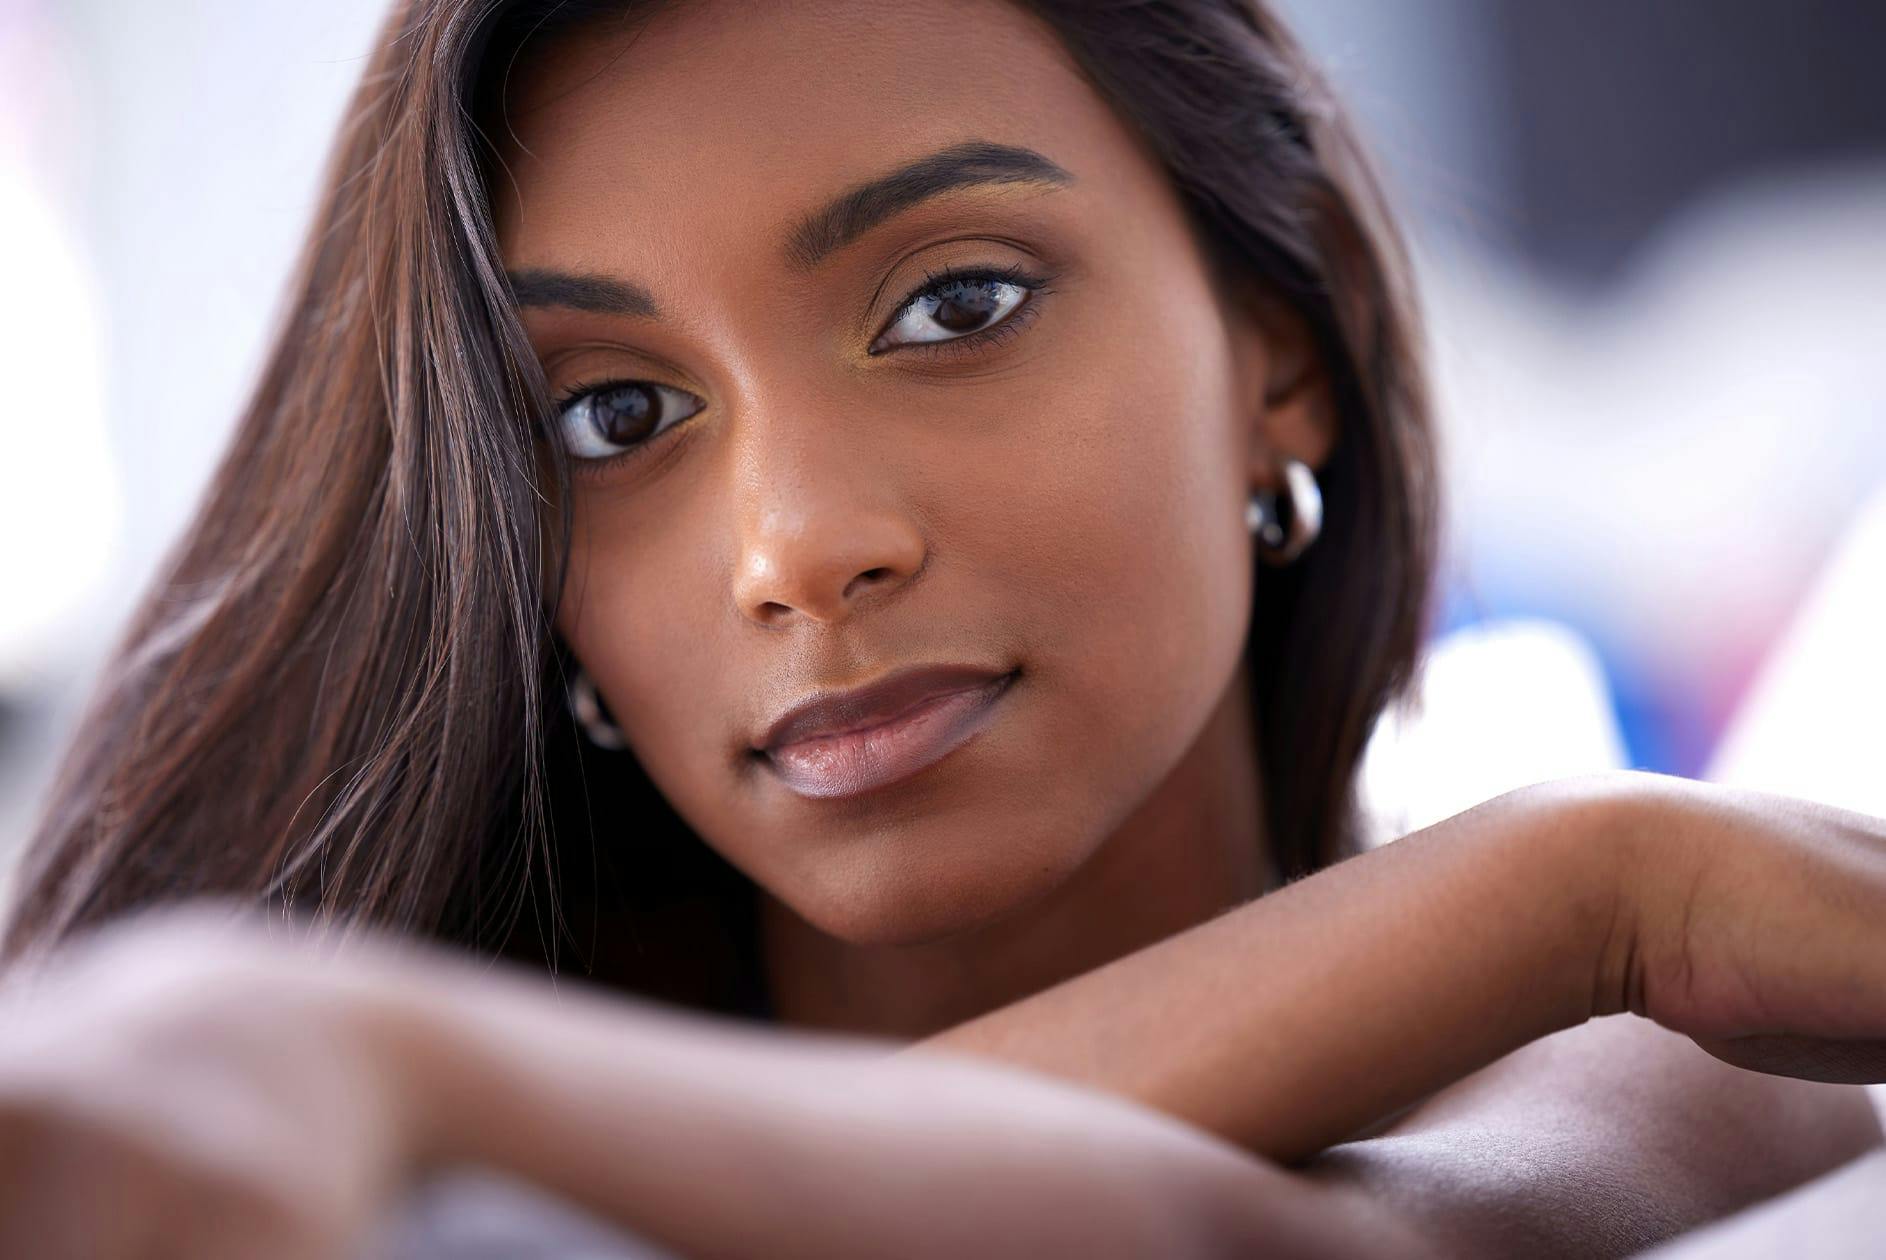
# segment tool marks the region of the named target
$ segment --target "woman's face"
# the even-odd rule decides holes
[[[571,578],[555,619],[655,784],[703,839],[814,926],[853,943],[917,943],[996,919],[1067,881],[1176,766],[1237,678],[1254,590],[1245,498],[1268,477],[1301,398],[1276,402],[1281,343],[1219,301],[1167,176],[1083,78],[1049,28],[1000,0],[681,4],[644,23],[603,24],[533,53],[512,78],[506,179],[497,188],[499,238],[531,338],[562,411],[562,435],[576,462]],[[968,665],[1010,680],[978,708],[959,695],[904,726],[900,747],[970,714],[970,736],[921,768],[859,790],[857,751],[813,743],[775,759],[754,749],[777,716],[804,699],[929,664]]]

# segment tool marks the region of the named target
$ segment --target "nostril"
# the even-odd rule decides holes
[[[851,587],[855,588],[861,585],[867,586],[876,584],[882,579],[890,575],[892,571],[889,567],[880,566],[860,572],[853,580]]]

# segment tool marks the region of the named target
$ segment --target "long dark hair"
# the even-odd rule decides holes
[[[641,992],[716,1009],[736,1006],[752,984],[751,884],[688,830],[628,753],[599,753],[577,736],[561,694],[567,652],[551,628],[568,535],[566,466],[546,433],[547,389],[514,310],[493,237],[489,198],[507,74],[532,43],[651,6],[578,0],[407,0],[396,7],[348,112],[272,349],[229,451],[100,679],[19,866],[0,964],[146,903],[212,893],[298,910],[323,926],[391,929],[555,964],[558,940],[623,943],[611,967]],[[1263,571],[1248,646],[1269,842],[1287,880],[1355,852],[1355,769],[1376,715],[1406,686],[1425,629],[1436,529],[1435,460],[1400,243],[1354,135],[1299,46],[1257,0],[1034,0],[1027,7],[1059,32],[1089,81],[1164,162],[1219,281],[1281,297],[1309,325],[1334,382],[1341,434],[1319,477],[1327,506],[1323,534],[1295,565]]]

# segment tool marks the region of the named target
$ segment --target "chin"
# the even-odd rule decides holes
[[[986,847],[955,862],[912,862],[902,853],[882,861],[852,860],[816,887],[779,897],[818,930],[854,946],[911,947],[937,943],[991,926],[1034,905],[1060,887],[1080,865],[1084,856],[1069,845],[1047,855],[1039,849],[1010,848],[1009,861],[991,864]]]

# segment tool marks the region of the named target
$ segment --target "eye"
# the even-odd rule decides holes
[[[901,345],[991,340],[999,328],[1016,329],[1015,313],[1030,305],[1031,299],[1046,291],[1047,278],[1028,275],[1018,267],[966,269],[926,278],[926,283],[908,297],[867,352],[874,355]]]
[[[699,411],[704,405],[703,401],[681,390],[647,381],[616,381],[597,384],[578,384],[562,394],[556,402],[554,424],[565,449],[578,460],[598,460],[620,455],[636,448]]]

